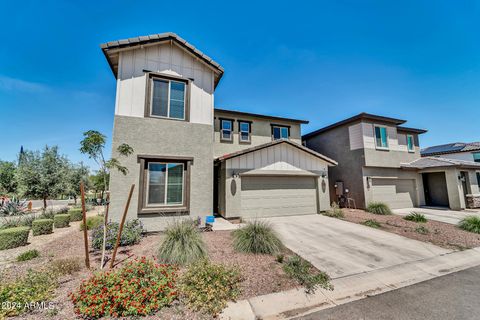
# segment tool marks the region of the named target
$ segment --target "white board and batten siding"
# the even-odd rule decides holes
[[[293,170],[322,171],[327,171],[327,162],[299,149],[284,143],[252,152],[230,159],[226,160],[226,169],[249,169],[278,170]]]
[[[137,117],[144,117],[147,74],[143,71],[146,70],[153,72],[182,77],[186,79],[192,79],[191,84],[189,102],[190,100],[190,122],[213,125],[214,85],[214,72],[208,66],[192,55],[174,43],[164,43],[120,52],[117,86],[117,91],[115,113],[116,115]]]
[[[353,145],[356,149],[362,148],[371,149],[376,149],[375,140],[375,132],[373,123],[367,123],[363,122],[358,124],[350,127],[361,126],[362,138],[362,142],[359,142],[358,133],[358,128],[349,129],[350,135],[350,140],[351,150],[355,150],[352,147],[352,138],[354,142]],[[396,151],[401,151],[408,152],[406,142],[406,134],[397,133],[397,128],[394,126],[385,126],[387,129],[389,150]]]

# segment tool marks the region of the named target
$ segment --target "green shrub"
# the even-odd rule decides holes
[[[42,209],[42,213],[36,218],[41,219],[54,219],[54,217],[56,213],[53,209]]]
[[[309,263],[298,256],[295,255],[288,258],[284,264],[283,269],[287,275],[296,280],[301,285],[305,286],[305,291],[308,293],[312,293],[319,287],[328,290],[333,290],[333,286],[330,284],[330,277],[325,273],[317,270],[312,267]]]
[[[24,215],[27,211],[27,206],[25,202],[26,201],[21,202],[17,200],[14,200],[7,202],[1,206],[0,207],[0,215],[11,216],[17,216]]]
[[[33,221],[32,226],[32,232],[33,236],[48,234],[51,234],[53,231],[53,227],[54,221],[51,219],[38,219]]]
[[[336,202],[332,202],[331,210],[329,210],[321,213],[324,215],[329,217],[338,218],[343,218],[344,216],[343,210],[340,208]]]
[[[73,292],[70,297],[74,305],[75,313],[85,318],[107,318],[134,317],[151,315],[160,309],[171,304],[177,297],[176,288],[177,270],[169,265],[160,265],[143,257],[127,263],[119,270],[104,272],[98,272],[82,283],[77,291]]]
[[[14,216],[6,218],[3,218],[2,223],[0,226],[0,229],[5,229],[24,226],[27,227],[31,228],[32,224],[35,219],[35,217],[32,213],[32,215],[18,216]]]
[[[391,210],[387,204],[379,202],[372,202],[368,204],[366,211],[374,214],[383,215],[388,215],[392,214]]]
[[[59,208],[58,207],[55,211],[55,214],[64,214],[69,213],[70,208],[67,206],[63,206]]]
[[[418,233],[426,235],[426,234],[430,233],[429,229],[423,226],[420,226],[418,227],[414,230]]]
[[[406,220],[411,221],[419,223],[425,223],[427,222],[427,218],[422,214],[417,212],[412,212],[403,218]]]
[[[5,282],[4,281],[0,282],[0,303],[3,307],[6,303],[16,302],[12,308],[0,308],[0,318],[15,316],[30,310],[28,307],[32,304],[50,301],[54,294],[57,282],[51,273],[43,271],[35,271],[29,270],[26,275],[19,278],[13,281]]]
[[[50,262],[48,267],[50,272],[55,275],[58,276],[69,275],[81,270],[82,266],[80,260],[77,258],[61,258],[63,259],[58,259]]]
[[[284,254],[277,254],[275,258],[278,263],[283,263],[285,258]]]
[[[476,233],[480,233],[480,217],[476,216],[468,216],[460,221],[458,225],[461,229],[471,232]]]
[[[70,215],[68,214],[56,214],[54,217],[54,224],[55,228],[62,228],[69,227],[70,219]]]
[[[29,250],[17,256],[16,260],[20,262],[22,261],[26,261],[31,260],[39,256],[40,254],[38,250],[34,249],[33,250]]]
[[[197,311],[201,311],[212,315],[216,315],[224,309],[229,300],[235,300],[240,293],[240,287],[241,275],[239,269],[229,267],[219,264],[212,264],[205,260],[200,260],[190,266],[180,281],[180,290],[183,298],[186,302],[188,306]]]
[[[183,220],[181,221],[177,221],[167,227],[165,231],[166,236],[159,248],[158,257],[161,261],[174,264],[185,265],[206,257],[207,253],[205,245],[201,235],[193,220]]]
[[[144,231],[142,223],[138,219],[134,219],[126,222],[123,229],[120,241],[120,246],[126,246],[136,244],[140,242],[142,235]],[[107,226],[106,249],[108,250],[113,249],[114,245],[115,245],[119,229],[119,224],[115,222],[109,222]],[[101,250],[103,243],[103,230],[104,226],[102,225],[92,230],[92,247],[97,250]]]
[[[83,214],[82,209],[70,209],[68,212],[68,213],[70,216],[70,221],[79,221],[83,220]]]
[[[91,216],[93,217],[88,217],[86,221],[87,229],[88,230],[92,230],[99,227],[103,226],[104,222],[104,217],[102,216]],[[83,221],[80,225],[80,230],[83,230],[84,226]]]
[[[283,245],[272,228],[266,221],[255,220],[255,221],[249,222],[243,227],[234,231],[233,234],[233,245],[236,251],[257,254],[274,254],[279,253]]]
[[[26,245],[28,240],[28,237],[30,229],[27,227],[16,227],[12,228],[0,230],[0,250],[8,249]]]
[[[377,221],[373,219],[369,219],[365,221],[362,224],[369,227],[376,228],[380,228],[381,226],[381,224]]]

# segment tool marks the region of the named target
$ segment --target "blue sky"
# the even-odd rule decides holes
[[[310,124],[303,127],[305,133],[363,111],[410,120],[405,125],[429,129],[421,138],[422,147],[457,141],[480,141],[480,1],[412,1],[349,1],[281,2],[239,1],[177,2],[155,1],[1,1],[0,6],[0,128],[1,135],[0,160],[14,160],[22,144],[27,149],[38,149],[45,145],[56,145],[73,161],[85,161],[94,168],[94,164],[78,152],[82,132],[91,129],[99,130],[111,138],[115,95],[115,80],[99,47],[99,43],[136,36],[170,31],[175,32],[213,58],[225,68],[225,74],[216,90],[215,106],[273,115],[310,119]]]

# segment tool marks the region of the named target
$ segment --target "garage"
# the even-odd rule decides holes
[[[388,204],[393,209],[414,207],[416,203],[415,188],[415,181],[412,179],[398,179],[372,178],[372,197],[374,202],[382,202]]]
[[[243,176],[241,179],[241,204],[242,216],[247,217],[267,217],[293,215],[312,214],[317,213],[317,190],[315,177],[289,176]]]

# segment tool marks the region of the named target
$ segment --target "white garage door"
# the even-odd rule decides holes
[[[314,214],[317,212],[316,207],[316,187],[314,177],[289,177],[285,176],[279,177],[261,176],[255,177],[242,177],[241,188],[241,198],[242,216],[251,218],[264,217],[309,214]]]
[[[389,205],[391,209],[404,208],[409,208],[414,207],[415,203],[415,185],[413,179],[377,179],[373,178],[372,181],[372,187],[373,201],[378,202],[383,202]]]

